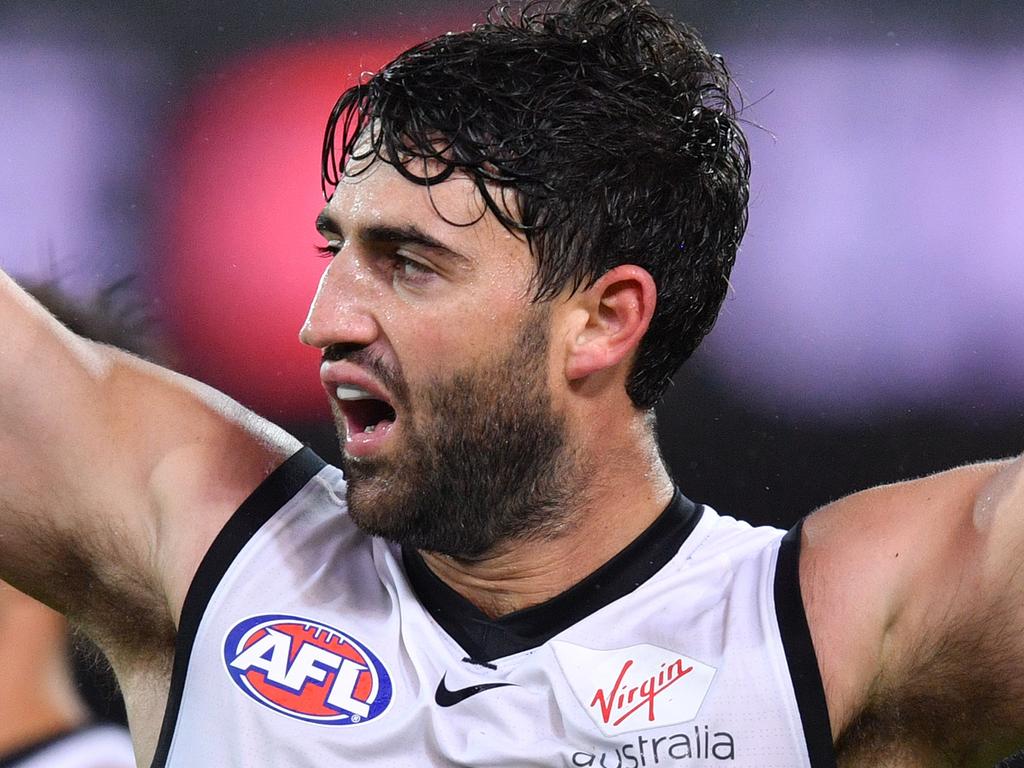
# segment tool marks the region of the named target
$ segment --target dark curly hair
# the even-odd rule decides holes
[[[325,193],[339,181],[347,161],[375,157],[391,164],[413,183],[439,184],[457,171],[473,179],[487,207],[506,228],[525,237],[536,260],[535,301],[590,285],[612,267],[629,262],[647,269],[657,284],[657,306],[649,329],[640,345],[626,387],[635,406],[648,410],[661,398],[675,371],[711,329],[727,290],[729,274],[746,224],[749,158],[729,75],[721,56],[709,52],[694,30],[656,11],[644,0],[567,0],[555,4],[530,2],[518,14],[503,5],[491,9],[485,22],[466,32],[445,34],[409,49],[368,80],[344,92],[328,120],[321,168]]]

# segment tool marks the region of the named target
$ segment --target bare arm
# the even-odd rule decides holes
[[[990,766],[1024,743],[1024,463],[1021,459],[966,467],[919,480],[873,489],[833,504],[807,520],[801,582],[829,701],[834,736],[849,754],[877,759],[887,751],[911,764],[945,764]]]
[[[0,576],[67,614],[116,647],[125,638],[172,631],[188,584],[206,547],[237,505],[272,469],[299,446],[292,439],[215,391],[114,349],[80,339],[54,320],[0,271],[0,551]]]

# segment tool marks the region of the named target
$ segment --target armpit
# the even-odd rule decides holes
[[[848,726],[835,742],[841,765],[968,765],[991,766],[1024,743],[1024,668],[1020,656],[1022,629],[1018,620],[1006,621],[1009,596],[995,604],[979,604],[947,632],[921,638],[918,648],[908,657],[906,666],[878,680],[865,708]],[[1005,620],[992,620],[999,615]]]

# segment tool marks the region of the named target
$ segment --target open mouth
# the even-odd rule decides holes
[[[346,422],[348,440],[388,431],[397,418],[395,409],[386,401],[375,397],[367,391],[354,385],[344,384],[337,387],[335,393]]]

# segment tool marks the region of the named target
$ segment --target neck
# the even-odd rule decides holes
[[[604,449],[600,461],[591,463],[599,469],[589,475],[587,486],[572,496],[587,500],[572,512],[572,519],[557,536],[537,540],[502,542],[482,557],[469,560],[424,551],[420,553],[428,567],[443,581],[492,619],[537,605],[554,597],[578,583],[614,557],[655,521],[672,499],[674,488],[658,452],[652,429],[644,417],[643,424],[633,424],[633,439],[611,451]],[[599,440],[606,440],[607,432],[597,428]]]

